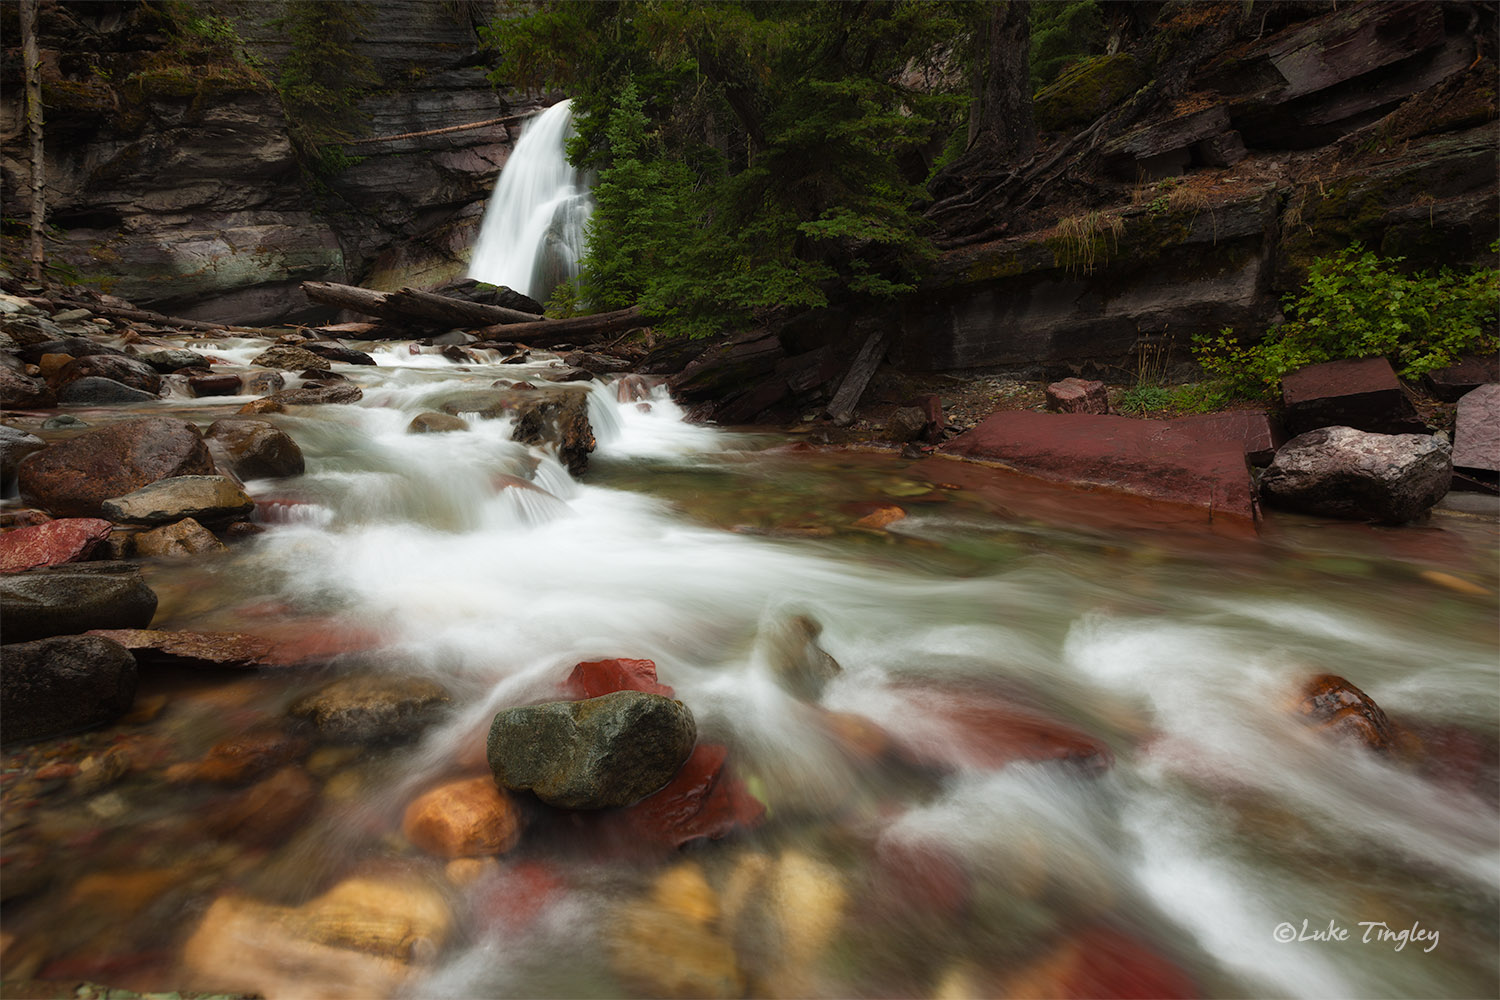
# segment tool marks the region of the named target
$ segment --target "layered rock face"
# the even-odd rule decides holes
[[[254,325],[321,315],[298,291],[301,280],[366,282],[378,287],[437,283],[460,273],[512,135],[504,125],[344,148],[351,165],[313,180],[293,149],[293,127],[272,84],[288,51],[287,31],[273,23],[286,12],[271,0],[224,0],[199,6],[224,18],[243,42],[244,57],[186,66],[171,24],[143,5],[118,3],[47,5],[40,18],[46,128],[46,178],[49,218],[62,242],[48,252],[83,275],[108,278],[107,290],[143,306],[191,318]],[[360,106],[366,137],[406,134],[501,117],[517,111],[490,87],[477,60],[474,24],[455,6],[411,0],[380,0],[371,7],[357,53],[369,59],[379,82]],[[6,60],[0,98],[4,202],[21,205],[30,183],[19,60]]]

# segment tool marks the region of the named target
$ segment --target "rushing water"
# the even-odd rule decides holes
[[[359,406],[306,407],[272,419],[301,443],[309,468],[298,480],[250,482],[266,530],[218,557],[146,566],[161,601],[155,628],[250,631],[348,652],[326,669],[199,677],[147,673],[140,718],[83,738],[11,752],[6,763],[34,797],[8,810],[7,850],[40,853],[51,881],[6,905],[5,975],[106,981],[138,988],[260,989],[273,996],[1153,996],[1494,996],[1500,844],[1493,756],[1497,732],[1496,523],[1446,512],[1427,525],[1392,530],[1272,517],[1255,536],[1162,517],[1157,509],[946,462],[805,447],[786,435],[748,435],[691,425],[660,391],[645,407],[595,386],[590,405],[599,447],[577,481],[548,453],[511,442],[509,421],[471,418],[467,432],[410,435],[411,417],[499,376],[545,381],[548,366],[462,365],[394,343],[376,351],[379,368],[334,366],[366,389]],[[513,851],[465,869],[421,853],[401,836],[402,811],[419,793],[456,776],[483,773],[483,734],[496,709],[545,696],[581,660],[648,657],[769,813],[761,825],[659,857],[603,844],[556,814],[537,810]],[[314,814],[268,844],[216,838],[205,822],[239,792],[165,780],[172,767],[239,733],[286,725],[285,706],[335,673],[376,669],[435,679],[452,694],[452,711],[413,744],[312,750],[299,764],[319,790]],[[1380,757],[1307,726],[1296,712],[1299,685],[1322,672],[1344,675],[1425,740],[1426,757]],[[1109,767],[987,757],[966,712],[1015,705],[1105,743]],[[408,928],[398,955],[353,931],[286,917],[354,877],[392,886]],[[798,615],[822,626],[815,642],[843,668],[815,702],[801,701],[772,678]],[[103,790],[37,781],[34,767],[118,743],[133,748],[133,772]],[[264,906],[205,961],[194,930],[222,897]],[[146,406],[206,423],[245,401],[174,399]],[[872,723],[919,751],[921,765],[892,757]],[[263,345],[229,341],[207,349],[241,364]],[[888,506],[907,516],[883,527],[855,523]]]
[[[559,284],[576,276],[583,248],[585,228],[592,209],[587,180],[567,162],[566,141],[574,135],[569,101],[560,102],[529,120],[500,175],[472,253],[469,277],[492,284],[507,286],[544,301]]]

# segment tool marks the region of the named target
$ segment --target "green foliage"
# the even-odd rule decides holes
[[[582,311],[583,303],[576,284],[572,279],[561,282],[554,290],[545,305],[545,315],[552,319],[566,319],[579,315]]]
[[[922,195],[897,165],[899,152],[929,145],[954,132],[967,98],[901,84],[908,67],[938,60],[966,24],[959,13],[972,5],[889,0],[861,4],[732,2],[705,4],[673,0],[624,0],[608,3],[547,2],[515,6],[482,33],[498,56],[493,81],[515,86],[561,87],[573,95],[577,137],[569,148],[574,164],[599,171],[582,292],[593,309],[636,303],[679,333],[706,333],[742,322],[766,307],[823,305],[831,295],[889,296],[908,288],[932,252],[910,208]]]
[[[1463,275],[1446,268],[1433,275],[1424,272],[1410,275],[1396,269],[1403,258],[1382,259],[1356,242],[1332,257],[1314,260],[1302,293],[1285,301],[1291,320],[1269,331],[1258,344],[1242,345],[1227,328],[1216,336],[1195,336],[1194,353],[1205,370],[1224,381],[1232,391],[1249,396],[1275,396],[1283,376],[1308,365],[1339,359],[1386,356],[1402,377],[1412,377],[1451,364],[1458,356],[1469,353],[1494,353],[1500,346],[1496,333],[1497,314],[1500,310],[1500,270],[1485,267]]]
[[[1142,414],[1165,409],[1172,403],[1173,397],[1172,391],[1160,385],[1137,384],[1124,391],[1116,400],[1116,408],[1122,412]]]
[[[1069,66],[1089,56],[1100,54],[1104,51],[1105,33],[1102,12],[1095,0],[1059,0],[1055,2],[1033,3],[1030,16],[1031,39],[1030,45],[1031,81],[1033,92],[1053,82]]]
[[[306,166],[316,177],[332,176],[356,161],[336,145],[353,137],[365,124],[366,116],[357,108],[357,101],[377,80],[369,59],[355,50],[354,43],[363,35],[370,6],[364,3],[327,0],[288,0],[284,16],[271,23],[286,33],[291,47],[280,68],[276,85],[291,125],[292,138]]]
[[[1236,398],[1236,394],[1225,382],[1218,380],[1182,385],[1171,390],[1170,406],[1176,412],[1184,414],[1214,412],[1225,408]]]

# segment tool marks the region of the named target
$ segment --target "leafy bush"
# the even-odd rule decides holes
[[[1140,383],[1127,389],[1116,399],[1116,409],[1123,413],[1134,413],[1143,414],[1168,408],[1173,402],[1173,392],[1164,386]]]
[[[1462,354],[1495,352],[1500,346],[1496,333],[1497,311],[1500,307],[1500,270],[1485,267],[1466,274],[1445,268],[1436,273],[1405,274],[1396,268],[1404,258],[1381,259],[1356,242],[1334,256],[1313,261],[1302,293],[1285,301],[1291,320],[1271,329],[1260,343],[1243,346],[1230,330],[1194,337],[1194,354],[1207,373],[1222,380],[1232,392],[1248,396],[1275,396],[1283,376],[1308,365],[1347,358],[1388,357],[1403,377],[1412,377],[1449,365]]]

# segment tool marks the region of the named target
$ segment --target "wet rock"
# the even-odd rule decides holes
[[[560,355],[560,359],[565,366],[586,371],[594,376],[599,377],[626,371],[632,367],[632,363],[623,359],[579,350]]]
[[[564,808],[593,809],[632,804],[666,785],[688,759],[697,735],[692,713],[680,702],[638,691],[622,691],[581,701],[559,702],[508,709],[496,715],[488,735],[487,756],[497,782],[506,789],[533,792],[544,801]]]
[[[268,846],[283,842],[302,825],[316,807],[318,800],[318,786],[300,767],[287,766],[213,809],[206,817],[206,828],[216,837],[233,840],[253,846]]]
[[[142,666],[161,666],[242,670],[272,665],[278,662],[273,642],[246,633],[137,629],[97,629],[90,632],[113,640],[130,650]]]
[[[972,898],[971,877],[961,858],[938,838],[923,840],[883,837],[878,843],[872,873],[879,906],[894,908],[896,920],[909,914],[942,916],[950,919],[963,915]]]
[[[0,424],[0,495],[10,495],[15,487],[17,466],[27,455],[45,448],[46,444],[41,438],[8,425]]]
[[[1282,381],[1283,416],[1290,431],[1295,435],[1330,426],[1345,426],[1368,432],[1391,434],[1427,433],[1429,429],[1417,418],[1414,407],[1399,383],[1388,360],[1377,357],[1337,361],[1308,366],[1284,377]]]
[[[243,378],[244,392],[251,394],[271,394],[285,388],[285,379],[278,371],[248,373]]]
[[[120,383],[154,397],[159,394],[162,386],[162,376],[150,365],[140,360],[123,355],[93,354],[77,358],[66,365],[57,374],[57,382],[60,387],[59,398],[65,399],[66,387],[70,384],[85,378],[100,378]]]
[[[85,337],[64,336],[58,338],[46,339],[29,344],[19,349],[17,353],[25,362],[36,364],[45,354],[65,354],[77,358],[93,355],[102,355],[125,356],[122,350]]]
[[[569,366],[564,366],[556,369],[551,369],[546,372],[546,377],[549,382],[562,383],[586,382],[595,380],[596,376],[587,369]]]
[[[201,761],[177,766],[168,770],[168,780],[198,781],[222,784],[239,784],[296,761],[308,752],[307,740],[276,730],[267,730],[249,733],[217,743]]]
[[[415,434],[438,433],[469,430],[469,426],[467,422],[455,416],[443,413],[425,412],[414,417],[407,427],[407,432]]]
[[[183,349],[164,349],[138,355],[137,359],[161,374],[170,374],[185,369],[194,369],[208,367],[209,361],[205,356],[194,351]]]
[[[83,377],[67,383],[58,391],[57,397],[59,404],[74,405],[107,405],[150,401],[159,398],[156,394],[131,387],[112,379],[99,377]]]
[[[1109,410],[1106,389],[1102,381],[1070,377],[1048,385],[1045,390],[1046,406],[1049,411],[1072,413],[1107,414]]]
[[[217,374],[191,375],[188,379],[189,392],[197,398],[239,395],[242,389],[242,383],[239,376],[231,373]]]
[[[665,787],[619,812],[607,814],[604,824],[606,834],[636,850],[644,848],[670,852],[696,839],[719,839],[735,831],[756,828],[765,817],[766,808],[726,764],[728,752],[726,747],[716,744],[701,744],[694,747],[687,761]]]
[[[50,408],[56,405],[57,399],[54,391],[44,380],[32,377],[0,364],[0,408],[21,410]]]
[[[252,365],[286,371],[300,372],[309,369],[327,370],[331,367],[328,359],[302,347],[287,345],[277,345],[263,352],[251,360]]]
[[[372,366],[376,364],[375,360],[367,353],[337,343],[321,341],[308,341],[301,345],[302,349],[332,362]]]
[[[97,628],[135,628],[148,626],[158,605],[155,593],[141,580],[137,566],[98,563],[39,570],[0,576],[0,616],[4,622],[4,641],[16,642],[58,635],[75,635]]]
[[[627,374],[615,381],[614,385],[617,401],[622,402],[641,402],[650,400],[653,394],[654,387],[660,383],[661,379],[638,374]]]
[[[448,360],[456,364],[472,364],[475,360],[474,356],[462,346],[451,344],[442,347],[440,353]]]
[[[779,684],[795,697],[808,701],[814,701],[820,698],[827,683],[843,671],[838,662],[817,644],[823,628],[817,621],[806,615],[792,615],[763,630],[758,643],[765,660]]]
[[[267,396],[244,404],[236,413],[240,415],[251,416],[270,413],[284,413],[287,409],[282,403]]]
[[[588,414],[588,394],[586,389],[572,387],[521,388],[519,384],[509,389],[474,390],[453,394],[439,407],[446,413],[462,417],[474,414],[489,420],[509,413],[513,419],[512,439],[525,444],[551,448],[575,476],[583,471],[596,444]]]
[[[1452,477],[1452,461],[1447,443],[1431,435],[1369,433],[1349,427],[1325,427],[1297,436],[1280,449],[1260,481],[1261,496],[1266,504],[1321,516],[1399,524],[1420,516],[1447,493]]]
[[[446,858],[471,857],[505,853],[515,845],[520,835],[520,816],[508,796],[497,788],[492,778],[485,776],[445,784],[422,795],[408,806],[402,822],[402,832],[415,846],[431,855]]]
[[[19,464],[18,486],[25,501],[60,516],[89,517],[100,515],[102,501],[123,495],[164,478],[189,475],[213,475],[213,460],[199,430],[187,421],[166,417],[151,417],[128,420],[93,429],[28,456]]]
[[[886,726],[899,754],[913,763],[936,768],[998,768],[1013,762],[1055,762],[1070,765],[1088,775],[1103,772],[1113,765],[1113,754],[1103,742],[1063,722],[1005,700],[976,692],[963,693],[939,688],[901,686],[900,725]]]
[[[43,430],[80,430],[90,427],[89,423],[72,414],[59,414],[45,420],[42,425]]]
[[[926,413],[922,409],[915,407],[901,407],[894,412],[887,423],[885,431],[888,439],[896,443],[906,443],[918,440],[923,436],[928,422]]]
[[[231,470],[243,480],[296,476],[305,473],[305,461],[300,448],[292,438],[274,424],[267,421],[244,418],[224,418],[213,422],[204,434],[211,447],[220,448]]]
[[[975,985],[976,992],[964,995],[1001,995],[1011,997],[1134,997],[1161,1000],[1192,1000],[1204,994],[1188,973],[1141,940],[1110,927],[1097,925],[1064,938],[1053,950],[1007,974],[1003,982],[986,988]]]
[[[298,388],[280,390],[260,401],[279,406],[300,405],[351,404],[359,401],[362,397],[362,390],[356,385],[345,381],[331,384],[305,384]]]
[[[209,989],[278,997],[317,996],[350,1000],[398,994],[414,963],[432,959],[441,951],[452,930],[453,917],[439,892],[412,877],[353,877],[297,908],[268,905],[237,896],[222,896],[211,905],[182,950],[190,983]]]
[[[757,995],[794,997],[824,994],[816,975],[816,964],[832,944],[844,920],[849,904],[849,891],[841,874],[832,865],[793,847],[772,858],[758,852],[744,852],[726,879],[722,894],[722,921],[739,954],[756,956],[753,991]]]
[[[69,784],[72,791],[81,795],[94,795],[116,784],[130,772],[132,765],[131,756],[121,747],[115,746],[100,754],[87,756],[78,766],[78,773],[71,778]]]
[[[342,678],[294,702],[289,710],[293,716],[309,721],[323,738],[338,742],[375,743],[408,740],[436,720],[450,700],[447,692],[437,684],[421,678],[390,675],[359,675]]]
[[[98,544],[109,537],[112,527],[108,521],[92,518],[67,518],[0,534],[0,572],[6,573],[87,560]]]
[[[1370,697],[1342,677],[1325,674],[1313,678],[1304,685],[1299,708],[1303,716],[1335,737],[1360,743],[1372,750],[1384,753],[1398,749],[1401,743],[1401,732]]]
[[[968,458],[1001,462],[1021,472],[1056,482],[1107,487],[1147,498],[1199,508],[1214,517],[1227,516],[1253,522],[1256,513],[1251,479],[1241,444],[1216,446],[1168,423],[1108,415],[1042,413],[1024,410],[995,412],[974,428],[940,447],[941,452]]]
[[[172,559],[193,557],[205,554],[228,551],[215,535],[191,517],[177,522],[134,535],[134,549],[136,554],[143,557],[166,558]]]
[[[43,354],[37,363],[37,367],[40,371],[40,375],[51,383],[56,384],[55,376],[76,359],[72,355],[64,354]]]
[[[747,988],[733,948],[717,927],[718,905],[698,866],[690,863],[663,872],[649,897],[619,906],[605,923],[603,936],[611,968],[620,979],[644,995],[677,998],[731,998],[744,996]]]
[[[130,523],[160,525],[189,518],[202,522],[224,521],[248,515],[254,508],[254,501],[236,484],[221,475],[193,475],[163,479],[119,497],[108,499],[101,504],[102,512],[111,520]]]
[[[1238,410],[1218,413],[1198,414],[1175,419],[1168,422],[1169,426],[1187,433],[1199,442],[1211,446],[1240,444],[1250,464],[1260,467],[1268,464],[1274,456],[1276,449],[1286,442],[1287,437],[1279,422],[1263,410]]]
[[[619,691],[630,690],[671,697],[675,694],[673,688],[658,683],[655,662],[645,659],[609,659],[598,661],[579,662],[563,684],[563,691],[570,697],[577,699],[593,698]]]
[[[5,743],[33,741],[110,723],[129,710],[137,688],[137,668],[133,656],[119,644],[97,636],[70,635],[7,644],[4,648],[5,669],[0,675],[0,725]]]
[[[855,527],[873,530],[883,530],[890,525],[905,519],[907,515],[905,510],[900,507],[892,505],[881,505],[853,522]]]
[[[1453,449],[1453,464],[1455,468],[1482,473],[1500,473],[1500,382],[1478,387],[1464,395],[1458,403]]]

